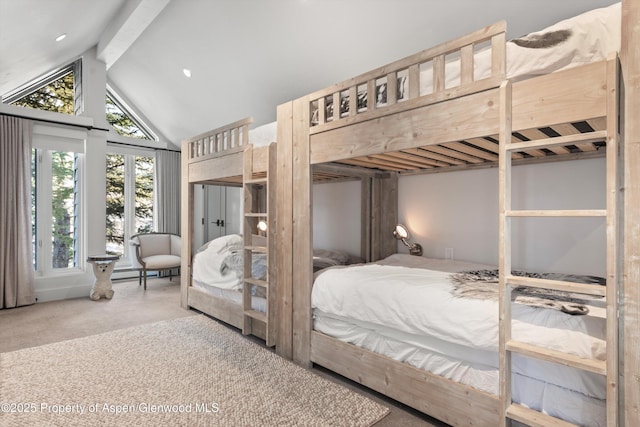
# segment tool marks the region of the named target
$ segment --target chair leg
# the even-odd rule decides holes
[[[172,281],[172,269],[169,269],[169,280]]]
[[[148,289],[147,288],[147,274],[146,270],[147,269],[143,270],[144,282],[144,290]]]
[[[142,283],[142,270],[139,270],[139,287]]]

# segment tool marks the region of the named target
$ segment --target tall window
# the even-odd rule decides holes
[[[106,170],[107,184],[106,225],[107,243],[106,252],[110,254],[118,254],[122,256],[122,260],[127,262],[130,258],[128,241],[134,234],[153,231],[153,177],[154,159],[153,155],[146,156],[120,150],[116,152],[107,154]]]
[[[32,214],[33,228],[33,247],[35,268],[39,275],[55,274],[81,267],[82,263],[81,225],[82,221],[81,184],[85,131],[68,131],[69,136],[61,135],[58,127],[53,136],[48,132],[52,129],[38,124],[34,129],[34,139],[32,178],[33,210]]]
[[[82,266],[82,246],[81,231],[82,213],[81,192],[84,145],[87,136],[86,132],[62,127],[39,125],[34,125],[33,136],[32,184],[32,219],[34,267],[40,276],[65,272]],[[72,115],[77,114],[81,108],[81,61],[79,60],[69,65],[53,71],[15,90],[3,98],[3,102],[26,107]]]

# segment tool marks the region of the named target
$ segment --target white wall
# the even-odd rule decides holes
[[[313,217],[313,248],[345,251],[352,255],[360,256],[361,249],[360,245],[361,209],[361,181],[348,181],[344,182],[317,184],[313,185],[313,203],[312,207]]]
[[[445,258],[445,248],[453,248],[455,259],[465,260],[496,265],[498,260],[498,171],[494,168],[457,172],[399,177],[399,220],[407,225],[414,240],[422,244],[425,257]],[[605,224],[604,219],[521,218],[513,221],[513,268],[541,271],[605,275]],[[605,160],[601,158],[513,167],[513,209],[605,209]],[[399,245],[399,252],[406,252],[403,246]]]

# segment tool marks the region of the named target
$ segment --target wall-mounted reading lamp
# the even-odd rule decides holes
[[[257,228],[259,232],[259,234],[263,234],[263,232],[266,236],[266,232],[268,228],[267,222],[263,220],[260,220],[257,224]]]
[[[395,238],[402,241],[404,245],[408,247],[410,255],[422,256],[423,252],[422,246],[417,243],[409,243],[407,239],[410,237],[409,233],[406,227],[401,224],[397,224],[393,233]]]

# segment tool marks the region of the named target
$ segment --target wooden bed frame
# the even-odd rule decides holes
[[[278,219],[281,273],[279,285],[291,310],[282,310],[280,322],[290,328],[293,360],[305,366],[317,363],[455,426],[487,426],[510,425],[510,419],[536,426],[571,424],[511,403],[510,391],[510,354],[518,353],[607,375],[607,425],[640,425],[639,315],[640,251],[640,166],[640,98],[638,94],[640,55],[636,48],[640,39],[640,1],[623,1],[621,58],[614,54],[607,60],[513,83],[505,80],[505,24],[499,23],[303,97],[278,107],[278,144],[279,184],[288,189],[278,194]],[[311,294],[312,280],[312,169],[326,162],[374,168],[391,174],[432,172],[479,167],[499,167],[500,187],[500,396],[491,395],[342,342],[312,330]],[[510,339],[510,288],[512,284],[587,292],[562,282],[521,281],[505,273],[510,270],[510,218],[527,216],[598,216],[607,218],[607,362],[601,363],[573,358],[540,348],[532,348]],[[607,172],[607,209],[583,211],[514,211],[510,204],[510,171],[513,164],[605,156]],[[473,45],[491,43],[493,61],[491,76],[481,81],[473,81]],[[389,87],[386,105],[358,111],[356,100],[359,89],[365,87],[371,100],[382,79]],[[462,59],[460,84],[453,88],[444,88],[444,56],[454,53]],[[418,79],[420,64],[432,60],[435,84],[432,94],[420,96]],[[400,74],[408,76],[409,99],[395,100],[395,85]],[[350,109],[345,116],[338,107],[331,112],[326,105],[339,105],[345,94],[349,94]],[[382,228],[374,217],[372,228]],[[381,233],[379,242],[388,238]]]
[[[267,314],[272,316],[272,323],[245,317],[243,305],[234,303],[226,299],[215,296],[199,288],[191,286],[192,274],[192,260],[194,200],[194,185],[199,184],[241,186],[245,180],[243,176],[245,164],[249,163],[244,157],[250,158],[251,172],[256,177],[268,177],[275,169],[275,165],[270,164],[270,156],[275,157],[270,151],[275,150],[275,145],[253,148],[249,143],[249,125],[253,122],[252,118],[247,118],[182,141],[182,185],[181,189],[182,205],[182,236],[183,242],[181,272],[181,305],[185,308],[193,308],[251,334],[259,337],[272,344],[267,338],[267,324],[274,328],[271,332],[277,336],[277,324],[275,320],[275,309],[269,300]],[[273,271],[272,266],[276,264],[274,257],[268,257],[269,270]],[[277,292],[275,285],[270,293],[273,301]]]
[[[275,345],[277,354],[292,359],[291,291],[281,290],[280,281],[290,281],[290,271],[276,254],[281,253],[281,240],[274,237],[277,231],[277,215],[270,215],[268,256],[269,286],[269,313],[271,317],[267,323],[253,318],[247,326],[243,306],[213,295],[197,287],[190,286],[192,279],[194,186],[199,184],[241,186],[254,178],[259,181],[266,177],[271,177],[270,187],[279,188],[279,191],[270,191],[271,205],[278,206],[291,188],[276,171],[279,159],[275,143],[268,146],[247,149],[250,145],[248,137],[252,118],[247,118],[185,140],[182,144],[182,231],[183,240],[181,286],[181,305],[185,308],[192,308],[261,338],[270,346]],[[397,222],[397,208],[392,203],[397,203],[397,177],[380,171],[376,172],[346,165],[325,164],[314,168],[313,181],[317,183],[360,180],[362,184],[362,258],[368,260],[383,257],[395,252],[395,241],[382,244],[380,238],[386,230]],[[246,207],[253,196],[246,189],[244,197]],[[373,206],[387,206],[392,209],[381,212]],[[374,223],[384,223],[384,229],[372,228]],[[273,329],[268,332],[265,324],[271,325]]]

